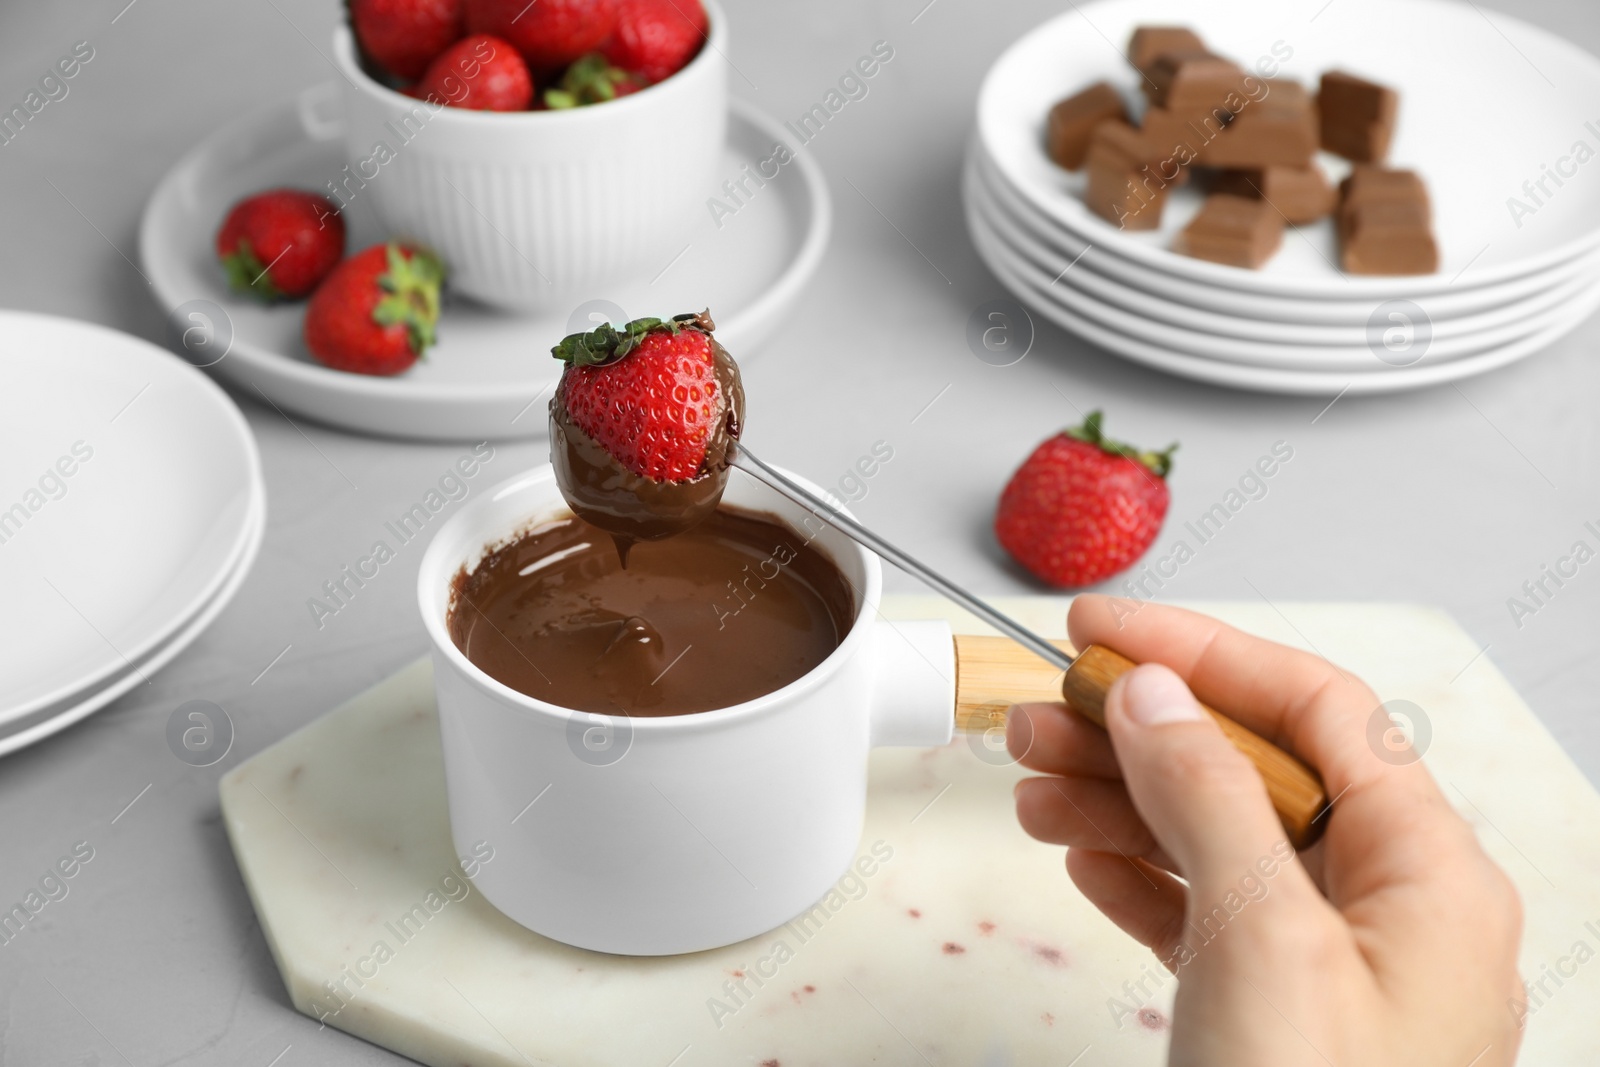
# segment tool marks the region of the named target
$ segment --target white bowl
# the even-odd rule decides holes
[[[618,100],[569,110],[502,113],[434,106],[383,86],[362,70],[349,26],[336,26],[332,47],[341,78],[348,166],[332,195],[342,203],[366,197],[393,235],[426,244],[445,259],[455,291],[510,311],[564,310],[632,279],[650,278],[667,268],[688,242],[685,236],[717,187],[727,120],[726,23],[720,9],[708,1],[709,39],[687,67],[658,84]]]

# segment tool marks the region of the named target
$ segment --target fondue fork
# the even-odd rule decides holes
[[[827,521],[832,526],[962,606],[1063,674],[1058,688],[1070,708],[1104,728],[1105,696],[1114,680],[1137,664],[1104,646],[1093,645],[1078,651],[1043,638],[874,533],[840,509],[761,460],[743,442],[733,441],[729,451],[729,464]],[[1274,808],[1292,845],[1307,848],[1321,836],[1330,806],[1321,777],[1302,761],[1216,710],[1202,704],[1232,743],[1250,759],[1264,779]],[[1037,700],[1054,696],[1055,680],[1042,687],[1033,661],[1018,662],[1008,644],[993,638],[958,636],[956,642],[958,716],[964,728],[988,729],[1002,724],[1006,706],[1019,701],[974,697],[980,686],[1014,692],[1024,691]],[[1013,676],[1009,688],[1000,676]]]

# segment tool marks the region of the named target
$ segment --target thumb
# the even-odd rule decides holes
[[[1106,695],[1107,724],[1132,802],[1151,832],[1196,892],[1224,891],[1266,859],[1287,862],[1293,855],[1258,771],[1226,737],[1176,673],[1161,664],[1142,664],[1118,678]]]

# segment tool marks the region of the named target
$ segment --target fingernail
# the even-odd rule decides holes
[[[1136,668],[1121,679],[1121,698],[1129,718],[1139,725],[1148,727],[1173,723],[1202,721],[1202,709],[1180,677],[1170,669],[1158,664],[1145,664]]]

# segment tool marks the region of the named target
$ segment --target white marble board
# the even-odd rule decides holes
[[[560,1065],[824,1067],[846,1063],[962,1065],[1154,1065],[1164,1062],[1173,981],[1079,896],[1061,869],[1061,850],[1027,839],[1012,817],[1011,786],[1022,772],[978,759],[963,736],[942,750],[881,750],[872,758],[870,800],[860,853],[887,857],[824,904],[827,916],[804,929],[791,925],[726,949],[673,958],[636,959],[588,953],[550,941],[510,923],[461,880],[449,837],[429,665],[420,661],[241,765],[221,782],[222,809],[241,871],[294,1006],[332,1025],[434,1067]],[[1600,798],[1472,640],[1438,610],[1399,605],[1201,605],[1240,627],[1317,650],[1365,677],[1384,699],[1406,699],[1423,708],[1433,730],[1425,761],[1520,889],[1528,913],[1522,972],[1530,980],[1569,970],[1576,942],[1600,949]],[[1600,1062],[1599,967],[1580,967],[1547,989],[1529,1023],[1522,1063],[1553,1067]],[[980,624],[943,600],[889,597],[883,611],[891,618],[948,617],[959,632],[984,632]],[[1027,597],[1000,603],[1047,634],[1061,635],[1067,600]],[[1150,997],[1126,991],[1141,980]]]

